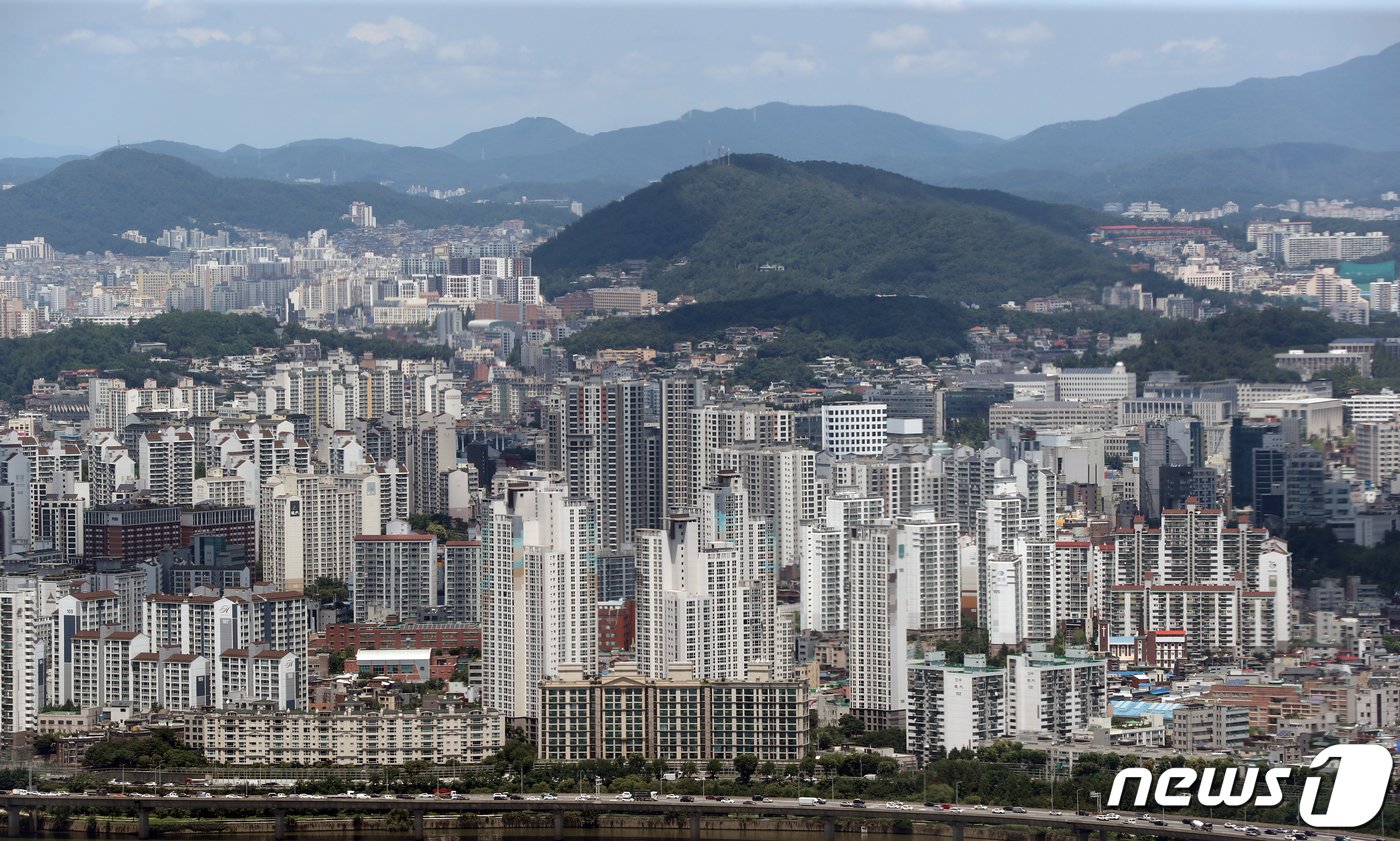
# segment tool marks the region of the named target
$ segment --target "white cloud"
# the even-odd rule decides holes
[[[1145,56],[1140,51],[1129,48],[1113,52],[1106,56],[1107,63],[1113,66],[1118,66],[1135,62],[1140,60]]]
[[[205,46],[211,43],[231,41],[231,37],[225,31],[198,27],[178,28],[175,33],[178,38],[188,42],[192,46],[197,48]],[[248,39],[244,43],[251,41],[251,35],[248,33]]]
[[[783,51],[765,51],[758,56],[754,63],[755,70],[761,75],[809,76],[817,72],[818,66],[814,60],[803,57],[792,56]]]
[[[890,69],[895,73],[901,75],[945,77],[962,75],[976,68],[979,63],[979,53],[964,49],[950,48],[915,54],[902,54],[895,57],[890,64]]]
[[[59,38],[56,43],[60,45],[72,46],[90,52],[109,55],[126,55],[134,53],[138,50],[136,43],[130,39],[109,34],[100,34],[88,29],[76,29]]]
[[[172,24],[185,23],[201,17],[202,11],[192,3],[179,0],[147,0],[142,9],[146,17],[153,22],[159,24]]]
[[[1219,37],[1213,37],[1202,39],[1189,38],[1166,41],[1157,48],[1160,53],[1169,54],[1176,52],[1194,53],[1200,55],[1217,55],[1224,52],[1225,44]]]
[[[628,77],[647,77],[656,76],[667,72],[670,68],[669,64],[637,51],[633,51],[621,56],[615,64],[617,72]]]
[[[914,8],[936,12],[957,12],[962,10],[963,6],[962,0],[907,0],[907,4]]]
[[[450,42],[439,47],[436,53],[438,58],[444,61],[462,63],[491,59],[501,55],[501,46],[495,39],[489,36],[484,36],[480,38]]]
[[[767,50],[759,53],[750,63],[711,68],[708,72],[711,77],[721,81],[734,82],[742,81],[750,78],[779,76],[786,77],[802,77],[814,75],[820,67],[815,60],[801,56],[795,56],[783,50]]]
[[[984,33],[988,40],[997,43],[1015,45],[1025,45],[1043,42],[1053,37],[1053,32],[1037,20],[1020,27],[1000,29],[988,29]]]
[[[432,32],[399,16],[391,16],[382,23],[360,22],[351,27],[346,34],[346,38],[374,45],[379,45],[391,42],[401,42],[403,46],[410,50],[417,51],[433,43],[436,39]]]
[[[886,52],[905,52],[927,41],[928,33],[924,27],[912,24],[901,24],[890,29],[872,32],[867,38],[867,45],[870,49]]]

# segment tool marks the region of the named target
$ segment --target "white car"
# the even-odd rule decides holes
[[[1063,812],[1056,810],[1052,810],[1047,813],[1051,816],[1063,816]]]
[[[993,814],[1005,814],[1005,808],[998,807],[991,810]]]
[[[976,810],[987,810],[989,807],[984,804],[978,804],[973,807]]]

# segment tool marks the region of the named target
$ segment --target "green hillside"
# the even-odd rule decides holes
[[[733,156],[727,164],[698,165],[675,173],[579,220],[534,252],[536,268],[544,273],[550,294],[556,294],[599,265],[632,259],[647,260],[653,267],[646,280],[668,297],[685,292],[707,301],[744,298],[801,290],[847,295],[866,293],[918,295],[969,305],[992,306],[1056,292],[1081,293],[1097,298],[1099,288],[1130,277],[1127,266],[1083,239],[1104,218],[1079,208],[1049,205],[995,192],[936,188],[868,167],[820,162],[796,163],[765,155]],[[1133,279],[1164,289],[1166,279],[1133,275]],[[759,271],[764,266],[783,265],[784,271]]]
[[[231,224],[297,235],[320,228],[339,229],[350,224],[340,218],[353,200],[371,202],[382,226],[401,220],[418,228],[450,224],[492,224],[508,218],[524,218],[533,224],[560,224],[571,218],[565,211],[498,204],[457,204],[404,195],[372,183],[335,186],[291,185],[252,179],[220,178],[178,158],[122,148],[64,165],[45,176],[0,193],[0,241],[11,242],[43,235],[61,252],[112,251],[131,253],[158,253],[164,249],[130,243],[116,235],[132,228],[150,235],[172,226]]]

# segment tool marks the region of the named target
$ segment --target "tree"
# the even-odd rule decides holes
[[[305,589],[305,596],[322,604],[336,604],[349,599],[349,587],[345,582],[330,576],[321,576]]]
[[[844,714],[838,720],[837,725],[847,738],[857,736],[865,731],[865,724],[863,720],[856,716],[849,714]]]
[[[777,771],[776,764],[771,760],[763,763],[758,772],[766,779],[770,779],[776,775]]]
[[[33,746],[35,753],[42,756],[51,756],[57,749],[59,738],[56,734],[46,733],[38,736],[34,739]]]
[[[758,757],[752,754],[745,753],[735,756],[733,762],[734,771],[740,782],[746,784],[748,783],[759,766],[759,761]]]
[[[708,777],[712,779],[718,777],[723,771],[723,763],[717,758],[712,758],[707,764],[706,769]]]
[[[689,778],[693,778],[697,773],[698,769],[696,763],[688,760],[682,764],[681,771],[682,776]]]

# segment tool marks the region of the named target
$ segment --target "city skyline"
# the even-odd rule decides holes
[[[1058,121],[1104,118],[1144,102],[1194,88],[1232,85],[1246,78],[1294,75],[1335,65],[1400,41],[1400,12],[1380,2],[1358,2],[1320,12],[1297,4],[1234,3],[1225,11],[1182,4],[1167,10],[1079,3],[1047,3],[1024,7],[998,2],[780,4],[557,4],[466,9],[452,4],[221,4],[148,0],[144,3],[5,3],[11,24],[0,36],[0,76],[10,80],[0,115],[7,127],[0,154],[94,151],[122,142],[168,140],[221,149],[244,143],[267,148],[306,138],[343,137],[426,147],[445,145],[463,134],[534,116],[553,117],[586,134],[678,118],[689,110],[755,106],[772,100],[811,105],[855,104],[890,111],[924,122],[1009,138]]]

